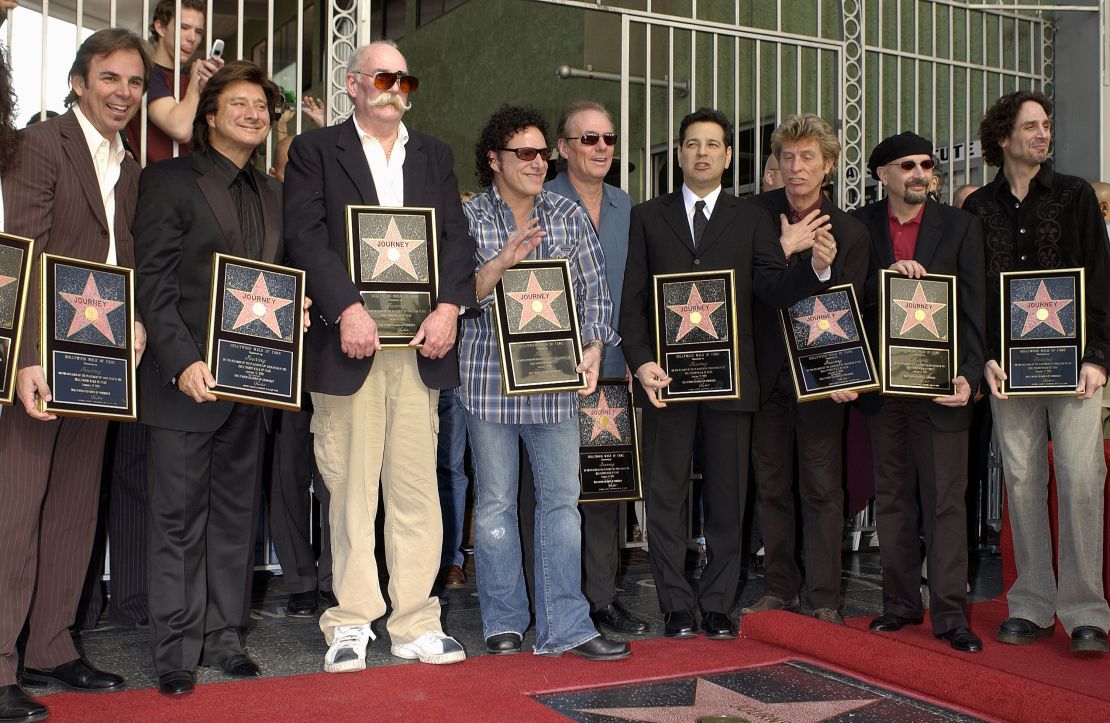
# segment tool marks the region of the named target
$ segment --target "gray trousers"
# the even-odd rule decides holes
[[[1110,612],[1104,594],[1102,577],[1104,550],[1104,495],[1106,468],[1103,449],[1101,393],[1089,401],[1066,397],[1011,397],[1007,400],[991,399],[992,411],[1002,456],[1018,577],[1007,595],[1010,616],[1028,619],[1041,627],[1051,625],[1056,615],[1069,633],[1077,626],[1090,625],[1106,630],[1110,625]],[[1048,430],[1052,436],[1058,505],[1058,580],[1054,573],[1047,496],[1049,476],[1047,454]]]

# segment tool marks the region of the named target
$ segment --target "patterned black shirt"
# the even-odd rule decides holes
[[[1082,360],[1107,368],[1110,357],[1110,245],[1105,224],[1092,187],[1083,179],[1054,172],[1050,164],[1045,162],[1031,182],[1026,196],[1020,203],[1012,193],[1001,168],[991,183],[972,194],[962,208],[983,220],[986,266],[988,281],[988,358],[998,360],[1000,349],[1000,272],[1084,267],[1086,274],[1086,323],[1087,341]]]

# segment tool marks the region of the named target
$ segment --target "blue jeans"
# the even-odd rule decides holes
[[[467,434],[464,410],[456,395],[456,389],[441,389],[438,402],[439,426],[437,457],[437,477],[443,524],[443,541],[441,566],[456,565],[463,567],[464,557],[461,548],[462,543],[467,489],[469,482],[465,469],[465,457]]]
[[[524,580],[517,512],[519,473],[519,440],[523,439],[532,464],[536,496],[534,544],[535,556],[536,653],[561,653],[599,635],[589,617],[589,606],[581,590],[581,522],[577,504],[579,494],[578,465],[579,430],[577,416],[556,424],[503,424],[484,421],[467,412],[466,416],[475,468],[475,544],[477,583],[485,638],[508,631],[522,636],[530,621],[529,604]]]

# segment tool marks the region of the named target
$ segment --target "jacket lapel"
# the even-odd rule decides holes
[[[246,249],[240,231],[237,213],[226,183],[219,175],[215,167],[201,152],[193,155],[193,168],[199,175],[196,182],[212,211],[222,232],[228,248],[232,254],[242,257],[246,257]]]
[[[927,201],[925,206],[920,225],[917,243],[915,248],[914,259],[920,263],[928,270],[931,264],[932,258],[939,245],[941,238],[941,219],[933,201]]]
[[[424,191],[428,188],[427,175],[427,157],[419,141],[411,136],[405,147],[405,159],[402,167],[404,188],[404,202],[406,206],[423,205],[433,205],[425,200]]]
[[[105,232],[109,229],[99,185],[88,144],[74,111],[70,110],[63,116],[60,127],[64,151],[69,159],[71,168],[75,169],[79,184],[94,214]]]
[[[725,193],[723,188],[717,199],[714,210],[706,228],[701,242],[698,246],[698,251],[703,252],[720,239],[725,231],[730,225],[737,212],[738,200],[732,195]]]
[[[665,197],[663,201],[663,217],[677,237],[688,249],[691,253],[695,253],[694,245],[681,192],[677,191]]]
[[[357,133],[352,116],[342,124],[336,143],[338,151],[337,157],[340,165],[348,175],[354,184],[364,205],[377,206],[379,202],[371,174],[362,145]]]
[[[880,262],[879,268],[889,268],[894,262],[892,242],[890,234],[888,218],[888,206],[887,201],[874,204],[868,223],[872,244],[876,257]]]

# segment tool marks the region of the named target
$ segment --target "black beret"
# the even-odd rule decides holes
[[[912,155],[933,155],[933,147],[930,141],[910,131],[905,131],[899,134],[886,138],[875,147],[868,158],[867,166],[873,178],[878,179],[877,169],[899,158]]]

